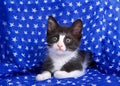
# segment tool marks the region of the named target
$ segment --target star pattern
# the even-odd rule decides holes
[[[4,79],[0,84],[2,86],[2,84],[5,83],[3,86],[8,85],[22,85],[29,82],[32,77],[33,80],[35,77],[35,75],[25,76],[19,76],[22,74],[29,74],[32,72],[36,73],[36,71],[40,70],[42,64],[45,57],[47,51],[46,34],[47,24],[47,20],[50,15],[54,16],[61,25],[71,25],[75,20],[79,18],[82,19],[83,23],[83,34],[81,42],[79,49],[92,52],[93,53],[93,57],[97,64],[94,70],[88,70],[88,74],[83,77],[76,79],[72,79],[58,80],[53,78],[42,82],[41,83],[42,86],[45,86],[53,83],[53,81],[58,85],[65,85],[69,86],[74,85],[76,86],[82,82],[81,86],[86,86],[87,83],[90,83],[91,86],[96,86],[101,85],[99,81],[103,81],[106,85],[111,84],[113,83],[114,86],[114,81],[117,81],[117,83],[120,83],[120,78],[116,77],[120,75],[120,23],[119,25],[120,19],[120,1],[118,0],[96,0],[98,1],[90,0],[83,0],[85,1],[75,0],[74,1],[68,0],[65,1],[61,0],[42,0],[44,1],[36,0],[26,0],[28,1],[20,0],[4,0],[0,2],[1,9],[0,7],[0,65],[0,81],[4,77],[14,76],[16,73],[16,77],[11,79],[12,78]],[[34,82],[30,82],[31,83],[28,85],[37,86],[39,85]],[[104,74],[110,74],[110,76],[107,76]],[[98,81],[94,81],[96,77]],[[24,80],[24,83],[19,82]],[[102,73],[98,72],[102,70]],[[76,80],[76,82],[73,81]],[[101,79],[103,78],[104,80]],[[112,79],[115,78],[114,80]]]

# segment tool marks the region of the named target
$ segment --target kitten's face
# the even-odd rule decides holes
[[[53,50],[58,53],[61,54],[66,52],[67,51],[75,51],[78,47],[80,43],[81,35],[82,37],[81,33],[82,29],[82,24],[81,20],[78,20],[73,23],[72,26],[68,27],[64,27],[59,25],[55,19],[51,16],[50,16],[48,20],[48,24],[47,37],[47,41],[49,49]]]

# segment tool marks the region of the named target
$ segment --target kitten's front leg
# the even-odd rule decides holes
[[[54,77],[57,78],[70,78],[83,76],[85,73],[85,71],[77,70],[75,70],[70,72],[62,71],[57,71],[54,73]]]
[[[42,73],[37,75],[36,78],[37,81],[45,80],[51,78],[51,73],[49,71],[45,71]]]

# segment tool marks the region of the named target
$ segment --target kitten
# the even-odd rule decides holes
[[[88,53],[83,51],[79,51],[78,49],[80,42],[80,40],[82,36],[82,27],[83,25],[81,20],[79,19],[74,22],[70,27],[62,26],[60,26],[57,22],[54,17],[50,16],[48,19],[47,39],[48,47],[48,54],[43,65],[43,71],[42,73],[37,75],[36,78],[37,81],[48,79],[52,77],[52,75],[56,78],[64,78],[79,77],[84,75],[85,74],[85,70],[87,66],[88,66],[91,61],[91,57],[92,57],[91,53]]]

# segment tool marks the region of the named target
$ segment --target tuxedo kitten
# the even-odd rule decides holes
[[[86,67],[90,64],[92,55],[90,55],[92,54],[87,52],[81,51],[78,50],[78,49],[80,42],[80,40],[82,36],[82,27],[83,25],[81,20],[79,19],[74,22],[70,27],[62,26],[59,25],[55,19],[51,16],[48,19],[47,39],[48,47],[48,54],[43,65],[43,71],[42,73],[37,75],[36,78],[36,80],[41,81],[39,80],[44,80],[52,77],[53,75],[56,78],[64,78],[79,77],[84,75]]]

